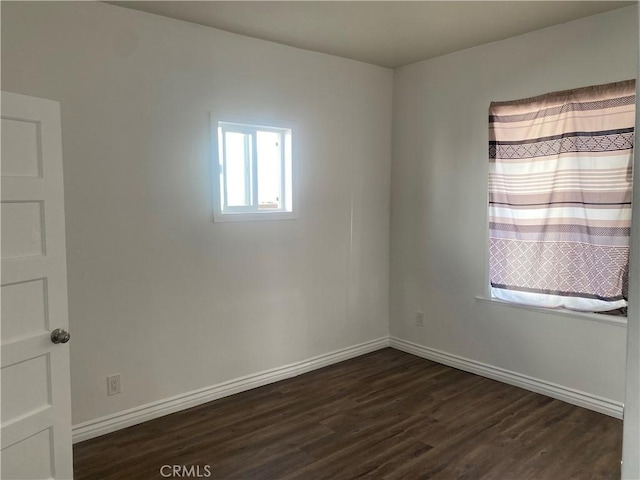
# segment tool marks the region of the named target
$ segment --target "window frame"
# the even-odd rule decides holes
[[[210,112],[211,156],[213,196],[213,219],[214,223],[227,222],[289,220],[298,218],[297,157],[295,136],[297,131],[297,127],[294,122],[269,119],[262,119],[225,113]],[[220,158],[221,148],[227,148],[220,144],[218,131],[220,127],[224,132],[241,133],[251,136],[251,152],[257,151],[257,131],[263,131],[281,134],[280,188],[281,208],[259,210],[258,197],[259,193],[257,173],[249,176],[251,185],[248,195],[256,200],[247,206],[227,206],[227,194],[226,155]],[[258,157],[250,153],[244,161],[249,162],[252,172],[257,172]],[[290,173],[287,172],[286,132],[288,130],[291,144],[290,149]]]

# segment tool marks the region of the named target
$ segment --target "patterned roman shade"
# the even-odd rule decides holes
[[[491,293],[494,298],[529,305],[566,308],[587,311],[608,311],[626,306],[631,208],[632,155],[635,117],[635,80],[553,93],[517,101],[491,103],[489,119],[489,237]]]

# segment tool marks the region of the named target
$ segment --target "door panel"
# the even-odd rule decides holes
[[[14,444],[6,449],[2,451],[2,479],[32,478],[36,479],[43,478],[54,478],[55,472],[53,461],[51,453],[53,449],[52,434],[52,428],[47,428]]]
[[[7,367],[2,370],[2,423],[10,423],[21,417],[29,415],[37,411],[50,407],[51,403],[50,396],[49,373],[49,360],[48,355],[42,355]],[[17,384],[21,385],[21,389],[11,388]]]
[[[10,142],[2,147],[2,153],[1,176],[7,176],[36,177],[41,177],[40,146],[40,136],[39,127],[37,122],[19,120],[8,118],[2,118],[1,123],[1,133],[3,138],[11,138]]]
[[[46,295],[47,288],[45,279],[42,278],[0,286],[2,303],[2,343],[10,343],[22,337],[28,337],[38,333],[46,332],[50,330],[47,318]]]
[[[17,258],[29,256],[44,255],[43,215],[41,202],[36,201],[22,202],[3,202],[1,206],[1,214],[2,222],[11,228],[3,229],[2,236],[2,259]]]
[[[69,373],[69,344],[52,344],[49,332],[56,328],[68,329],[68,323],[61,137],[59,103],[2,91],[2,134],[1,249],[2,267],[0,291],[2,304],[1,352],[1,462],[3,479],[72,479],[71,415]]]

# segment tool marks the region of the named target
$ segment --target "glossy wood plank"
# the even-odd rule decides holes
[[[198,465],[202,475],[206,464],[212,470],[209,478],[224,479],[425,479],[561,480],[568,479],[619,479],[620,472],[622,421],[512,386],[461,371],[391,349],[385,349],[291,379],[255,389],[77,444],[74,449],[75,480],[159,479],[162,465]]]

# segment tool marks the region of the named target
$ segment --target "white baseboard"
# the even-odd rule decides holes
[[[292,377],[355,357],[381,349],[389,346],[389,337],[383,337],[378,339],[342,349],[288,365],[245,376],[228,381],[136,407],[72,426],[73,443],[80,442],[150,420],[234,394]]]
[[[538,393],[617,418],[623,419],[623,404],[619,402],[553,383],[463,357],[424,346],[394,337],[390,337],[389,346],[396,349],[449,366]]]
[[[394,337],[385,337],[311,358],[306,360],[260,372],[129,409],[75,425],[72,429],[74,443],[80,442],[150,420],[231,395],[289,378],[390,346],[402,351],[446,365],[538,393],[617,418],[622,420],[623,410],[622,403],[480,362],[424,346]]]

